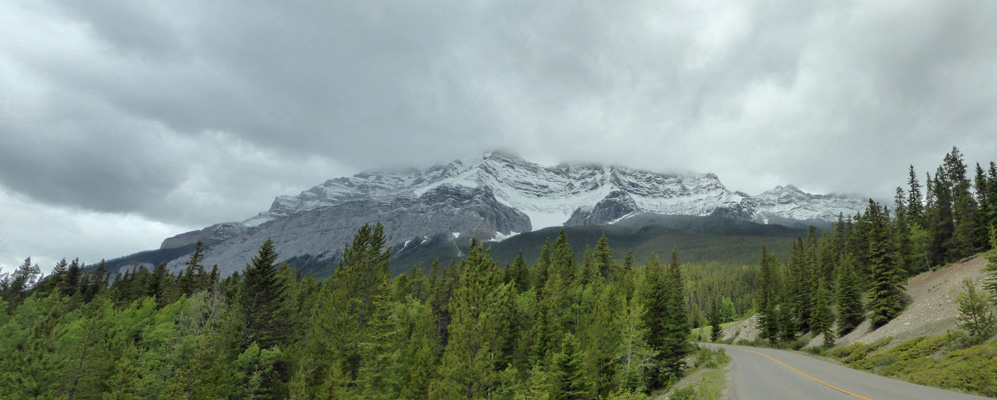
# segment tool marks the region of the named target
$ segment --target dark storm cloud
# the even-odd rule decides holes
[[[430,165],[501,148],[534,160],[616,163],[654,170],[716,172],[730,188],[755,193],[789,182],[811,191],[853,193],[887,199],[905,181],[907,164],[932,172],[953,144],[962,148],[968,163],[996,159],[997,47],[997,3],[986,1],[869,2],[760,1],[727,3],[702,1],[572,2],[478,1],[436,2],[278,2],[192,1],[152,2],[0,1],[0,189],[20,213],[45,212],[45,220],[76,215],[81,224],[113,217],[115,228],[155,220],[159,230],[194,228],[226,220],[241,220],[265,209],[276,194],[292,194],[329,178],[370,168]]]

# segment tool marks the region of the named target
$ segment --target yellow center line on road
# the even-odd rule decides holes
[[[872,399],[846,390],[832,385],[813,377],[806,374],[770,356],[756,351],[739,348],[734,348],[737,350],[744,351],[757,354],[765,357],[805,377],[828,387],[864,400],[872,400]]]

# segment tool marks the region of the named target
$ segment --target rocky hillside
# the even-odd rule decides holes
[[[850,333],[836,340],[837,346],[845,346],[858,342],[869,344],[887,337],[894,337],[890,345],[895,345],[919,336],[932,336],[943,335],[956,328],[956,318],[959,314],[956,297],[962,289],[963,279],[972,279],[981,289],[984,276],[983,269],[988,262],[983,255],[977,255],[971,259],[932,271],[926,272],[910,278],[907,283],[907,291],[912,301],[905,311],[885,325],[876,329],[871,329],[870,321],[866,320]],[[761,331],[757,328],[758,318],[754,316],[725,328],[723,339],[744,340],[753,341]],[[816,346],[822,343],[822,336],[813,337],[808,346]]]

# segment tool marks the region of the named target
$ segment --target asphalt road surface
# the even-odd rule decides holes
[[[905,382],[884,377],[823,361],[798,353],[772,349],[703,343],[704,347],[723,348],[732,360],[729,369],[730,386],[728,390],[729,399],[734,400],[824,399],[909,400],[917,399],[936,400],[982,399],[985,398]]]

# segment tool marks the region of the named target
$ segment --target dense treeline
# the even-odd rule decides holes
[[[466,259],[417,267],[392,279],[382,226],[359,228],[331,277],[321,282],[277,262],[279,252],[268,239],[244,271],[225,278],[201,265],[203,248],[199,244],[183,269],[174,274],[163,265],[132,270],[112,279],[102,265],[87,270],[78,260],[58,263],[51,275],[39,280],[39,268],[28,261],[0,278],[0,392],[11,398],[272,398],[579,399],[640,396],[669,386],[684,374],[684,357],[693,350],[688,331],[694,325],[714,325],[758,312],[762,336],[773,342],[793,342],[806,333],[823,334],[826,345],[868,319],[881,326],[901,312],[908,301],[902,285],[909,276],[990,248],[986,232],[997,220],[997,169],[992,162],[986,174],[980,166],[971,185],[961,156],[955,148],[922,187],[911,167],[909,189],[898,188],[896,206],[892,211],[872,200],[864,212],[840,219],[829,232],[814,229],[796,240],[786,261],[763,248],[758,266],[680,265],[676,250],[665,265],[654,256],[638,266],[632,254],[614,255],[605,236],[578,261],[563,234],[545,244],[531,266],[521,256],[501,269],[481,245],[473,242]]]
[[[997,223],[997,165],[991,161],[987,172],[977,163],[975,177],[971,182],[961,153],[954,147],[934,175],[928,174],[923,187],[911,165],[907,189],[898,186],[893,211],[871,199],[865,211],[850,217],[841,216],[831,231],[820,234],[812,228],[806,237],[798,239],[784,264],[763,249],[760,265],[757,301],[762,336],[773,342],[793,342],[806,333],[823,334],[826,346],[834,345],[834,336],[848,334],[868,317],[874,327],[882,326],[903,311],[909,301],[903,285],[908,277],[989,249],[988,231]]]
[[[466,259],[446,265],[419,266],[391,280],[382,226],[360,228],[331,278],[320,282],[276,262],[278,251],[268,239],[243,273],[220,279],[216,270],[205,272],[199,245],[183,270],[174,275],[163,265],[131,271],[110,281],[101,268],[86,271],[78,262],[60,263],[53,274],[36,283],[37,269],[28,262],[4,281],[0,333],[0,392],[9,398],[431,398],[527,398],[582,399],[616,396],[640,396],[670,385],[683,375],[686,355],[692,351],[687,285],[675,251],[666,265],[656,259],[634,266],[630,254],[620,262],[604,238],[578,263],[563,234],[543,247],[540,258],[530,267],[521,257],[502,269],[477,242]]]

